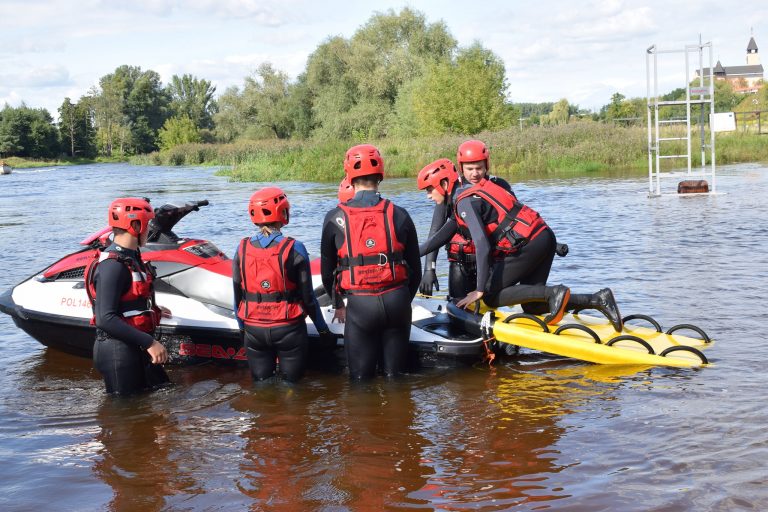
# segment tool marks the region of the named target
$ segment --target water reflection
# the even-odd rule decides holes
[[[350,383],[345,376],[315,385],[312,389],[285,386],[259,389],[234,401],[233,407],[250,415],[250,426],[243,434],[245,441],[245,454],[238,486],[241,492],[254,500],[252,509],[283,507],[309,510],[340,506],[347,510],[379,510],[400,499],[407,483],[423,480],[419,456],[420,448],[426,441],[412,429],[414,407],[402,383],[390,382],[363,384]]]
[[[461,504],[488,510],[506,510],[510,507],[531,506],[536,502],[552,502],[569,497],[570,493],[557,476],[561,471],[578,465],[578,461],[568,460],[559,452],[558,445],[568,434],[566,417],[590,403],[611,403],[616,386],[623,382],[624,377],[641,373],[644,367],[600,367],[589,365],[574,367],[571,362],[542,362],[534,367],[511,365],[488,371],[474,370],[475,375],[459,375],[461,383],[449,381],[419,389],[414,393],[417,409],[415,428],[432,441],[424,445],[422,460],[432,474],[423,486],[408,494],[410,503],[427,503],[431,506],[448,509],[461,508]]]
[[[97,413],[97,420],[101,430],[96,439],[100,444],[99,456],[93,464],[94,475],[112,489],[113,495],[107,507],[111,510],[159,510],[164,507],[166,497],[181,492],[194,492],[195,482],[191,479],[185,478],[174,460],[173,454],[181,448],[176,443],[177,423],[168,412],[154,408],[150,400],[133,400],[121,398],[111,398],[103,401]]]

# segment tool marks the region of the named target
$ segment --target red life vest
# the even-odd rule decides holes
[[[516,252],[541,233],[547,226],[545,222],[536,211],[519,202],[514,195],[489,180],[485,179],[459,194],[455,202],[455,218],[460,230],[468,230],[468,226],[458,213],[457,205],[462,199],[472,196],[479,197],[491,205],[497,211],[497,220],[484,225],[485,232],[494,247],[493,257],[502,258],[506,255]]]
[[[449,261],[464,263],[476,263],[475,252],[475,246],[471,239],[460,230],[456,232],[446,246],[447,253]]]
[[[285,237],[275,245],[267,248],[255,247],[247,237],[241,240],[239,248],[239,266],[241,281],[242,299],[238,307],[237,316],[246,324],[264,327],[271,327],[293,323],[305,316],[297,285],[288,278],[286,270],[295,239]]]
[[[408,280],[408,268],[404,259],[404,245],[397,239],[394,223],[394,208],[390,200],[382,200],[373,207],[353,208],[342,203],[338,206],[344,215],[344,223],[345,241],[338,250],[339,264],[337,271],[340,277],[337,282],[343,292],[364,295],[377,295],[400,285]]]
[[[86,293],[94,308],[97,299],[94,278],[95,270],[98,264],[108,259],[114,259],[125,265],[131,274],[132,281],[129,290],[120,297],[118,312],[127,324],[143,332],[152,334],[159,323],[161,313],[159,308],[155,305],[153,286],[154,273],[151,266],[127,257],[115,251],[99,251],[87,267],[84,276]],[[90,321],[91,325],[95,325],[95,316]]]

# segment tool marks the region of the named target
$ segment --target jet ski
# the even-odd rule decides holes
[[[142,258],[156,269],[156,303],[167,310],[158,328],[161,341],[168,349],[171,363],[194,364],[213,361],[232,364],[245,363],[247,359],[233,309],[232,260],[210,241],[177,236],[172,229],[187,215],[209,205],[207,199],[178,205],[167,204],[155,209],[155,218],[151,221],[147,244],[142,249]],[[84,287],[84,270],[97,251],[109,245],[112,231],[108,226],[80,241],[81,248],[67,255],[0,295],[0,311],[11,316],[16,325],[45,346],[90,358],[96,329],[90,324],[92,309]],[[482,336],[469,333],[447,313],[447,301],[439,298],[416,297],[412,304],[413,311],[410,344],[413,352],[420,355],[476,360],[484,351]],[[339,345],[343,345],[343,324],[331,323],[334,311],[322,285],[318,259],[312,263],[313,284],[324,316]],[[307,318],[311,347],[318,347],[320,338],[312,322]]]

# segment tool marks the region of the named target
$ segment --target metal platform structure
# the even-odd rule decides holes
[[[711,42],[703,43],[700,40],[698,44],[685,45],[682,49],[670,50],[659,50],[655,44],[646,49],[648,158],[649,176],[649,197],[657,197],[662,195],[662,179],[673,178],[686,180],[691,178],[708,179],[709,193],[716,194],[715,133],[710,125],[708,141],[705,133],[714,113],[713,47]],[[659,54],[684,54],[685,66],[685,87],[686,95],[685,100],[661,100],[658,91],[659,71]],[[701,169],[692,170],[692,126],[691,111],[693,105],[700,105],[699,131],[700,137]],[[668,159],[686,159],[687,172],[661,172],[661,162]],[[685,117],[659,116],[664,110],[676,106],[685,106]],[[665,151],[671,141],[685,141],[686,153]],[[691,61],[699,63],[697,77],[691,78]],[[672,126],[685,124],[685,134],[673,133]],[[704,55],[706,49],[709,67],[704,68]],[[709,119],[705,118],[705,110],[709,110]]]

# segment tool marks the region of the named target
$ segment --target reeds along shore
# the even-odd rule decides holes
[[[491,150],[491,171],[502,176],[559,174],[574,175],[605,171],[632,171],[640,173],[647,171],[647,130],[641,126],[625,126],[587,121],[578,121],[558,126],[511,128],[503,131],[482,133],[475,136],[488,144]],[[228,144],[184,144],[167,151],[132,157],[131,163],[146,165],[208,165],[225,166],[232,179],[242,181],[296,180],[301,181],[336,181],[340,178],[342,156],[348,147],[361,141],[265,140],[261,141],[244,141]],[[378,146],[385,158],[387,177],[414,177],[422,167],[435,159],[443,157],[455,158],[456,148],[467,136],[446,135],[441,137],[409,138],[387,138],[370,142]],[[716,134],[717,161],[719,165],[741,162],[768,161],[768,136],[753,133],[733,132]],[[685,142],[681,141],[665,146],[664,153],[685,153]],[[695,166],[699,164],[698,132],[692,136],[692,152]],[[665,161],[666,165],[679,167],[681,162]]]

